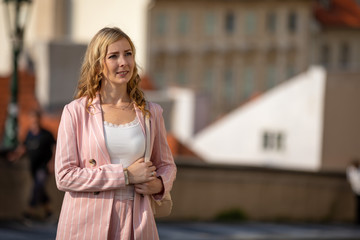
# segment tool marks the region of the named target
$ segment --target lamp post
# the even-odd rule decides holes
[[[10,90],[11,96],[7,111],[7,116],[5,124],[5,129],[3,143],[3,147],[6,149],[13,149],[17,146],[18,142],[17,138],[18,130],[18,57],[22,50],[23,46],[23,41],[25,26],[27,19],[27,15],[31,4],[31,0],[3,0],[4,5],[5,9],[5,14],[9,32],[11,37],[12,43],[13,59],[13,73],[11,79]]]

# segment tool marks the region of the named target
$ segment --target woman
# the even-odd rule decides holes
[[[146,103],[143,95],[138,86],[140,81],[135,60],[135,48],[130,38],[118,28],[103,28],[92,39],[87,49],[82,67],[75,100],[64,107],[59,128],[55,161],[56,182],[59,189],[66,192],[64,198],[57,230],[57,239],[159,239],[154,218],[151,208],[149,198],[162,199],[167,192],[171,190],[176,173],[176,168],[167,142],[161,106],[150,102]],[[150,145],[151,157],[150,162],[144,162],[145,142],[144,117],[147,113],[150,118]]]

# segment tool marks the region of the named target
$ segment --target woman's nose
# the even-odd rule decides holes
[[[127,65],[127,61],[125,57],[126,56],[120,56],[119,59],[119,66],[123,66]]]

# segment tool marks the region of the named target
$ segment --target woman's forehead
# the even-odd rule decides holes
[[[129,42],[126,38],[122,38],[110,44],[109,45],[107,49],[107,53],[113,52],[116,51],[121,51],[132,50],[132,48]]]

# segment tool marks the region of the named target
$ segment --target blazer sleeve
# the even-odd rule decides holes
[[[159,195],[159,194],[154,195],[154,199],[161,200],[165,195],[168,192],[172,189],[173,183],[176,177],[177,169],[170,149],[167,141],[166,132],[164,121],[162,114],[163,110],[159,105],[155,104],[151,104],[152,123],[151,123],[153,128],[155,129],[154,134],[154,142],[150,161],[151,160],[157,169],[157,176],[161,177],[164,185],[164,193]]]
[[[85,148],[93,147],[85,144],[79,144],[77,141],[82,138],[78,136],[79,129],[76,127],[80,125],[75,120],[75,111],[71,112],[69,109],[69,105],[66,105],[63,111],[59,127],[55,158],[55,171],[56,183],[59,190],[66,191],[93,192],[115,189],[125,186],[125,178],[122,165],[120,164],[109,164],[103,165],[93,168],[80,167],[80,161],[79,157],[81,156],[79,146],[83,146]],[[84,159],[85,161],[89,161],[89,159]]]

